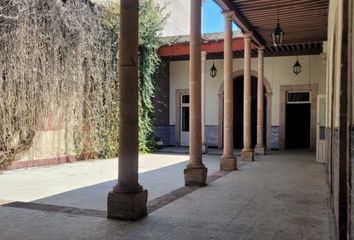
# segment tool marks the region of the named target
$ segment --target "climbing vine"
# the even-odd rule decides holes
[[[155,75],[160,63],[160,60],[157,53],[160,44],[157,33],[161,31],[167,16],[161,16],[161,7],[154,4],[153,0],[146,0],[142,2],[140,10],[139,41],[139,68],[140,72],[139,99],[139,149],[143,152],[149,152],[155,148],[155,141],[153,136],[155,124],[154,117],[154,105],[153,100],[156,88],[155,87]]]
[[[102,157],[106,158],[116,156],[119,142],[118,136],[119,126],[118,106],[119,106],[117,65],[119,61],[117,52],[119,47],[119,7],[116,1],[107,1],[102,5],[98,5],[88,0],[2,0],[0,6],[0,167],[16,158],[17,154],[30,149],[36,136],[45,130],[56,131],[64,141],[65,152],[68,156],[73,152],[78,156]],[[154,75],[159,63],[156,53],[158,46],[158,34],[165,19],[160,13],[161,8],[150,0],[141,1],[139,55],[140,62],[139,129],[140,150],[145,152],[154,149],[153,138],[154,124],[153,119]]]
[[[155,92],[155,74],[159,66],[160,62],[157,52],[158,48],[160,47],[159,34],[162,30],[167,17],[161,14],[163,8],[152,0],[145,0],[140,1],[139,24],[139,150],[142,152],[149,152],[154,150],[155,146],[155,141],[153,135],[155,129],[154,114],[154,107],[153,100]],[[116,1],[106,1],[107,16],[104,20],[105,26],[113,33],[112,40],[112,52],[118,52],[119,28],[116,27],[119,26],[119,6]],[[104,155],[103,157],[110,157],[117,148],[113,143],[113,146],[108,145],[108,155]]]

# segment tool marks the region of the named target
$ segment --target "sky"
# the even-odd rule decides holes
[[[203,33],[222,32],[224,32],[224,17],[223,17],[221,8],[212,0],[206,0],[206,1],[203,5]],[[237,30],[238,29],[236,25],[234,23],[233,25],[233,30]]]

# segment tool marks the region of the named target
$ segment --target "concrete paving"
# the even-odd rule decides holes
[[[231,173],[155,211],[141,221],[133,222],[114,221],[99,217],[74,215],[66,213],[34,210],[0,206],[0,240],[25,239],[126,239],[199,239],[258,239],[263,240],[270,239],[274,240],[287,239],[319,240],[334,239],[333,219],[327,203],[328,191],[326,183],[324,165],[316,163],[314,154],[300,152],[286,153],[278,152],[271,155],[263,156],[257,161],[246,164],[239,170]],[[151,171],[151,184],[155,176],[160,184],[177,181],[181,187],[180,172],[174,171],[164,174],[160,172],[168,171],[169,167]],[[81,201],[78,206],[86,208],[85,201],[96,198],[94,190],[91,194],[87,193],[84,198],[74,198]],[[205,158],[217,169],[219,155],[210,155]],[[57,199],[55,203],[64,203],[73,195],[69,192]],[[172,165],[171,169],[176,168],[183,169],[183,159],[179,164]],[[11,184],[11,178],[7,178],[6,184]],[[149,192],[153,192],[159,186],[154,186]],[[185,159],[185,154],[176,156]],[[100,204],[95,204],[93,208],[99,208]],[[4,195],[0,188],[0,197]],[[5,182],[0,182],[3,187]]]
[[[110,159],[108,160],[96,160],[77,162],[54,166],[25,169],[3,172],[0,176],[0,199],[7,202],[19,201],[24,202],[31,202],[89,209],[106,210],[106,203],[107,193],[112,190],[117,181],[118,173],[118,159]],[[139,181],[145,188],[149,190],[149,201],[184,185],[184,179],[183,170],[187,163],[188,155],[184,154],[165,154],[145,154],[140,156],[139,163]],[[218,159],[204,154],[204,159],[205,163],[208,168],[209,175],[219,171],[219,164]]]

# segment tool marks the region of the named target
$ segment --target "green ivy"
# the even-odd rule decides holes
[[[0,22],[0,78],[0,117],[3,121],[0,125],[0,167],[14,160],[17,154],[31,148],[36,133],[48,127],[46,122],[53,122],[49,116],[54,116],[55,127],[63,126],[66,154],[74,153],[79,157],[111,158],[117,156],[119,143],[118,135],[119,129],[119,86],[118,65],[120,5],[118,0],[104,0],[93,9],[90,1],[75,0],[67,1],[39,0],[27,0],[25,5],[18,1],[6,1],[0,8],[0,15],[19,15],[17,20],[5,19]],[[148,152],[154,150],[155,145],[153,137],[154,129],[154,106],[153,102],[155,90],[154,76],[160,62],[157,53],[159,45],[159,33],[162,29],[166,17],[161,14],[162,8],[152,0],[140,0],[139,53],[139,127],[140,152]]]
[[[153,100],[155,95],[155,74],[160,64],[160,60],[157,51],[160,46],[159,37],[158,33],[162,31],[166,17],[162,16],[161,13],[162,8],[158,5],[155,4],[153,0],[146,0],[142,1],[141,0],[139,26],[139,70],[140,74],[139,91],[139,150],[142,152],[149,152],[155,150],[155,142],[153,134],[155,129],[154,108],[154,104]]]
[[[163,29],[167,16],[161,14],[163,8],[152,0],[140,0],[139,23],[139,151],[145,153],[155,150],[154,132],[155,128],[154,109],[154,104],[153,100],[155,95],[155,76],[160,64],[160,60],[157,51],[161,44],[159,40],[159,34]],[[111,2],[106,5],[107,9],[107,18],[104,22],[105,26],[112,32],[113,36],[112,47],[112,51],[117,51],[119,38],[119,4]],[[107,144],[103,156],[108,157],[115,152],[114,151],[115,147],[109,147],[113,144]],[[110,134],[116,134],[118,131],[109,131],[105,138],[111,142],[114,137]]]

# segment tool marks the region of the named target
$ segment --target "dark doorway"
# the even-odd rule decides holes
[[[285,146],[287,148],[310,148],[310,134],[311,112],[311,104],[307,103],[303,104],[286,104],[286,130],[285,135],[286,133]]]
[[[244,80],[243,75],[234,79],[234,106],[233,110],[234,114],[234,148],[243,148],[243,104]],[[256,144],[257,138],[257,88],[258,82],[257,78],[252,76],[251,79],[251,143],[253,148]],[[263,130],[264,144],[266,139],[266,112],[267,100],[264,94],[264,118]],[[267,92],[264,87],[264,93]]]

